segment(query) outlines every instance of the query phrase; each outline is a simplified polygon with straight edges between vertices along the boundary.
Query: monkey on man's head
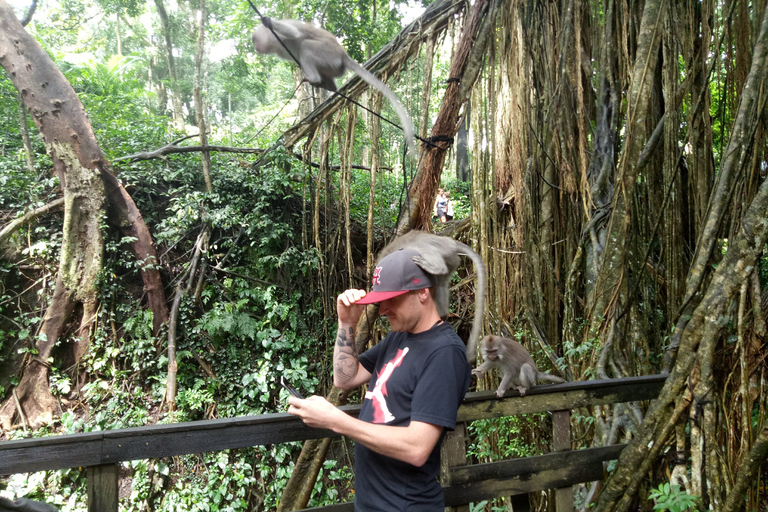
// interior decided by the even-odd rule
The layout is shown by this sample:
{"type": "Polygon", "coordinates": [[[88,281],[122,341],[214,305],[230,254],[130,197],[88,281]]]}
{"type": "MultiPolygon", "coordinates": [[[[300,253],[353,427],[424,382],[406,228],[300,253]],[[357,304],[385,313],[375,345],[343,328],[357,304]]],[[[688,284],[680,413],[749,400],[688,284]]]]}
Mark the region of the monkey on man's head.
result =
{"type": "Polygon", "coordinates": [[[480,349],[484,362],[471,372],[480,378],[490,369],[495,367],[503,373],[502,380],[496,392],[497,397],[502,398],[509,387],[514,387],[523,396],[534,385],[537,380],[543,380],[558,383],[565,382],[562,378],[538,371],[535,363],[527,350],[519,343],[511,339],[492,335],[487,335],[481,342],[480,349]]]}
{"type": "Polygon", "coordinates": [[[439,317],[444,318],[448,315],[450,277],[460,264],[460,255],[465,255],[471,258],[476,268],[478,279],[478,286],[476,292],[475,315],[469,339],[467,343],[467,357],[470,363],[475,362],[477,342],[482,328],[486,286],[486,275],[485,266],[480,256],[467,245],[448,237],[435,235],[427,232],[413,230],[397,238],[384,248],[379,255],[379,259],[398,250],[406,248],[415,250],[419,255],[413,257],[413,261],[421,268],[436,277],[435,292],[435,300],[439,317]]]}
{"type": "Polygon", "coordinates": [[[261,54],[274,54],[285,60],[297,59],[307,81],[314,86],[323,88],[332,92],[337,90],[335,79],[348,70],[352,71],[369,84],[381,92],[390,102],[400,118],[409,150],[414,159],[417,155],[414,139],[415,132],[412,120],[395,94],[379,79],[351,58],[330,32],[298,20],[273,20],[264,16],[261,25],[254,30],[252,37],[255,50],[261,54]],[[276,40],[275,33],[280,40],[276,40]]]}

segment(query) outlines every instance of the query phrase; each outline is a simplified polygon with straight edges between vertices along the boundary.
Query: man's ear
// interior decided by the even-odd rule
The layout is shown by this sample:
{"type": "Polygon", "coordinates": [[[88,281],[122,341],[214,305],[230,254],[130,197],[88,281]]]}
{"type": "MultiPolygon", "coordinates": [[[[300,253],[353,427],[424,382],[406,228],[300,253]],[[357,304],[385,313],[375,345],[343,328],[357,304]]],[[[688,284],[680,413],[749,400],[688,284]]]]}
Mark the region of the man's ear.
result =
{"type": "Polygon", "coordinates": [[[417,290],[417,294],[421,303],[423,303],[429,299],[430,295],[430,288],[425,288],[417,290]]]}

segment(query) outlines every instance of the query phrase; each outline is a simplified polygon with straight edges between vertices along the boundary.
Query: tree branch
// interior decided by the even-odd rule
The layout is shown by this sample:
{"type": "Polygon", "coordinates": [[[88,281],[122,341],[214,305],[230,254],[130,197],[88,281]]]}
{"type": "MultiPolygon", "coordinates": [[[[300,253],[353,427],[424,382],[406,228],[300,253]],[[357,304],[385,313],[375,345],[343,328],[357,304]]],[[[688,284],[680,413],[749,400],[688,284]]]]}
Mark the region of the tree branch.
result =
{"type": "Polygon", "coordinates": [[[18,228],[34,219],[51,211],[63,208],[64,204],[64,198],[62,197],[34,210],[28,212],[22,216],[10,222],[0,230],[0,244],[7,240],[18,228]]]}
{"type": "Polygon", "coordinates": [[[30,23],[34,14],[36,10],[37,4],[37,0],[33,0],[32,3],[23,19],[20,20],[22,26],[25,27],[30,23]]]}
{"type": "MultiPolygon", "coordinates": [[[[176,146],[177,142],[184,139],[180,139],[153,151],[146,152],[142,152],[114,159],[113,162],[124,160],[130,160],[131,162],[154,159],[157,158],[165,160],[165,156],[171,154],[211,151],[219,152],[255,154],[265,154],[268,150],[256,148],[244,148],[221,146],[202,145],[194,146],[176,146]]],[[[354,164],[350,167],[354,169],[370,171],[369,167],[354,164]]],[[[298,160],[303,161],[302,155],[298,153],[291,153],[292,156],[298,160]]],[[[315,162],[307,162],[311,167],[320,168],[320,164],[315,162]]],[[[392,167],[386,167],[378,166],[378,170],[387,170],[391,171],[392,167]]],[[[335,165],[329,168],[333,170],[339,170],[341,166],[335,165]]]]}

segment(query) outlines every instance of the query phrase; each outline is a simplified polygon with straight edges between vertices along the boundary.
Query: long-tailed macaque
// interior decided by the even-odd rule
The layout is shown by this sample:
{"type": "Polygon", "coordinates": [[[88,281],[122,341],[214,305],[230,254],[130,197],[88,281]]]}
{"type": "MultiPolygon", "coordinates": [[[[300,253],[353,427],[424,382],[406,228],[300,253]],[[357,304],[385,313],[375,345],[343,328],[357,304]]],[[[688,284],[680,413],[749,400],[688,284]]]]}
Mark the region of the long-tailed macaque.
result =
{"type": "Polygon", "coordinates": [[[489,369],[494,367],[503,372],[502,380],[496,392],[497,397],[502,398],[509,387],[513,387],[523,396],[533,386],[538,379],[556,383],[566,382],[562,378],[538,371],[534,361],[527,350],[519,343],[511,339],[490,335],[481,340],[480,349],[484,362],[471,372],[479,377],[483,376],[489,369]]]}
{"type": "Polygon", "coordinates": [[[414,158],[417,154],[414,139],[414,127],[411,119],[395,94],[380,80],[354,60],[350,58],[345,50],[331,33],[306,22],[291,19],[275,20],[264,17],[261,25],[254,30],[252,38],[255,49],[259,54],[274,54],[285,60],[297,59],[301,69],[310,84],[334,92],[338,89],[334,80],[349,70],[355,73],[366,82],[381,92],[390,102],[397,113],[402,124],[409,150],[414,158]],[[280,40],[276,39],[270,28],[276,33],[280,40]]]}
{"type": "Polygon", "coordinates": [[[467,245],[448,237],[436,235],[422,231],[411,231],[396,239],[383,249],[379,255],[379,259],[397,250],[404,248],[413,249],[419,253],[418,257],[414,256],[413,261],[425,271],[436,276],[435,297],[438,313],[442,319],[448,315],[450,275],[458,268],[460,261],[460,255],[465,255],[472,259],[476,269],[478,278],[478,288],[475,295],[476,299],[475,314],[470,336],[467,345],[467,357],[470,363],[475,362],[477,342],[481,331],[483,318],[486,287],[486,273],[485,266],[480,256],[467,245]]]}

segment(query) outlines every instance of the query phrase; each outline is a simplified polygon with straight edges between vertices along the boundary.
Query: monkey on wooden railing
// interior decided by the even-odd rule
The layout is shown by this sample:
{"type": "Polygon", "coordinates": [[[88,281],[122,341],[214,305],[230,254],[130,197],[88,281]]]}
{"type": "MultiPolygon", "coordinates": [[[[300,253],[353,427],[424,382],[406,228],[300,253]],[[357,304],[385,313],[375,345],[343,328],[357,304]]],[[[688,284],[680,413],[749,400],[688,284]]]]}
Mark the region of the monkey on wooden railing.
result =
{"type": "Polygon", "coordinates": [[[566,381],[559,377],[538,371],[535,363],[527,350],[517,341],[499,336],[489,335],[481,340],[480,349],[484,362],[471,372],[480,379],[488,370],[495,367],[503,373],[502,380],[496,392],[497,397],[502,398],[509,387],[514,387],[523,397],[528,389],[532,388],[537,380],[543,380],[555,383],[562,383],[566,381]]]}

